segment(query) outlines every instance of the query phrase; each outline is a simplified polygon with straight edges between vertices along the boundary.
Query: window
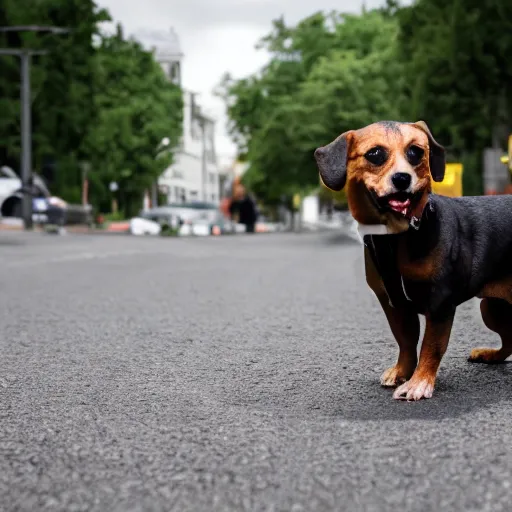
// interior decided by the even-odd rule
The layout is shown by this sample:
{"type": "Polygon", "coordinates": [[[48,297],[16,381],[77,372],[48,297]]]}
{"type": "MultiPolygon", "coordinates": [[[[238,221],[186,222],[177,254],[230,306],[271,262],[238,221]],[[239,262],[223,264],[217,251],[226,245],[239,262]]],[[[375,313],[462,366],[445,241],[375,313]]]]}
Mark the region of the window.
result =
{"type": "Polygon", "coordinates": [[[180,85],[181,80],[180,71],[180,63],[178,62],[171,62],[169,66],[169,77],[173,84],[180,85]]]}
{"type": "Polygon", "coordinates": [[[191,136],[193,140],[201,140],[201,128],[197,120],[193,118],[192,117],[191,124],[191,136]]]}

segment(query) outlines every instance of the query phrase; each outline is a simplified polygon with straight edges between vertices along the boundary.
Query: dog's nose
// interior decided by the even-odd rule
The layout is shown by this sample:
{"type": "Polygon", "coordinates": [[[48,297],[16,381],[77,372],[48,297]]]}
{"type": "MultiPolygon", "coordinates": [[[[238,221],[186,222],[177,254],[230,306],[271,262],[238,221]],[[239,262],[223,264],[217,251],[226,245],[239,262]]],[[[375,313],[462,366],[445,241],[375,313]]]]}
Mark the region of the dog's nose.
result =
{"type": "Polygon", "coordinates": [[[400,172],[396,172],[398,173],[393,174],[391,178],[391,180],[396,189],[400,191],[404,191],[409,188],[409,187],[411,183],[411,175],[408,173],[400,172]]]}

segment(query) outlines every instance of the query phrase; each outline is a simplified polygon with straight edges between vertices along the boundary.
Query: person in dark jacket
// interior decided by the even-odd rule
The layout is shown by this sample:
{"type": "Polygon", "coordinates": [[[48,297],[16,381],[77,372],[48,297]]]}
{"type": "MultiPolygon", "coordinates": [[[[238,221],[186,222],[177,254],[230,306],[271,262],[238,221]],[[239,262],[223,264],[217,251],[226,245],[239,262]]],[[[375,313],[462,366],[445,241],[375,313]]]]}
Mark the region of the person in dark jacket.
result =
{"type": "Polygon", "coordinates": [[[256,204],[249,195],[243,185],[239,184],[235,188],[229,209],[231,217],[234,221],[245,225],[246,231],[248,233],[255,233],[255,226],[258,215],[256,204]]]}

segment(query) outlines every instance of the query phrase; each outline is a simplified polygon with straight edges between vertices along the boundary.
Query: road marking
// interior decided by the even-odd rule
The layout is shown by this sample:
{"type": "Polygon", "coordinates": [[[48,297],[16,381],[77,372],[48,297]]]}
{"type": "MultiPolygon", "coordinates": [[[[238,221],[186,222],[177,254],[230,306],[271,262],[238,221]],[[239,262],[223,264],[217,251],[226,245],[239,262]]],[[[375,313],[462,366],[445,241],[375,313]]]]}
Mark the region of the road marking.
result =
{"type": "Polygon", "coordinates": [[[95,260],[102,260],[121,257],[143,255],[149,258],[153,256],[166,256],[175,257],[188,260],[195,259],[209,259],[213,256],[227,256],[229,252],[221,248],[215,252],[210,249],[208,253],[200,253],[195,247],[191,247],[186,250],[181,246],[179,250],[171,251],[168,246],[167,250],[159,250],[159,251],[143,249],[102,252],[79,252],[52,257],[12,261],[11,259],[0,259],[0,266],[2,269],[11,268],[23,268],[33,266],[95,260]]]}
{"type": "Polygon", "coordinates": [[[59,263],[87,260],[104,259],[115,257],[138,255],[146,254],[144,255],[165,254],[165,252],[160,252],[139,250],[125,251],[100,252],[96,253],[90,252],[84,252],[69,254],[51,258],[29,260],[12,262],[13,261],[5,261],[1,263],[2,267],[14,268],[15,267],[21,267],[59,263]]]}

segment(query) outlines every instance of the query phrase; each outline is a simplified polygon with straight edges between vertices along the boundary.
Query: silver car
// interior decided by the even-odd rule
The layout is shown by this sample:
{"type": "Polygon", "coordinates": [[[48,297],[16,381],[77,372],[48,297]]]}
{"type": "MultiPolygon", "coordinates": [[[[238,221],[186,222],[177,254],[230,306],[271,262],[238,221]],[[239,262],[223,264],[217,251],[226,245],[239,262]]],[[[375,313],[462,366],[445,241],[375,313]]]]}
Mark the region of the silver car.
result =
{"type": "Polygon", "coordinates": [[[196,221],[209,222],[216,222],[218,218],[219,210],[218,206],[212,203],[196,201],[198,202],[190,202],[170,204],[149,209],[141,212],[139,216],[143,218],[155,221],[162,225],[166,224],[174,228],[178,227],[184,224],[191,224],[196,221]]]}

